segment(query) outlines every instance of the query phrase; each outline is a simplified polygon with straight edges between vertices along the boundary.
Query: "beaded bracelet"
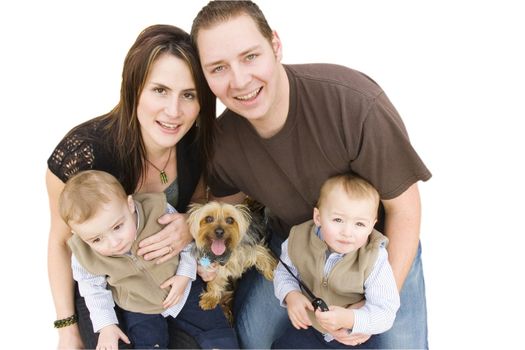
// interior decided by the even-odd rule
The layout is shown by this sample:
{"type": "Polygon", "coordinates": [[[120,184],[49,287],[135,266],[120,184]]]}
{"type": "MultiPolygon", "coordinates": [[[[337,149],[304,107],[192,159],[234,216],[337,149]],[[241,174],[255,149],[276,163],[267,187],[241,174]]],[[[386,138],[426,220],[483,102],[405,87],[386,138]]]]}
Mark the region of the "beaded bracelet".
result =
{"type": "Polygon", "coordinates": [[[66,318],[54,321],[54,328],[61,328],[66,327],[72,325],[76,323],[78,319],[76,314],[66,318]]]}

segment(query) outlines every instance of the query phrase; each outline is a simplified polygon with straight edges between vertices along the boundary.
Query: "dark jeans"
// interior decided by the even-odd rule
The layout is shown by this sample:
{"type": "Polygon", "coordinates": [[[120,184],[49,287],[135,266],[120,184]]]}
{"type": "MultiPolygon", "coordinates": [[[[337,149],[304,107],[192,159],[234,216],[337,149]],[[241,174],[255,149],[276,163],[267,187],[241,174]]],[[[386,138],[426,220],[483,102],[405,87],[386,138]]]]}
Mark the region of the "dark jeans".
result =
{"type": "MultiPolygon", "coordinates": [[[[184,307],[176,318],[169,317],[166,319],[169,336],[168,348],[173,349],[220,348],[239,348],[234,330],[230,327],[220,307],[217,307],[213,310],[204,311],[198,306],[199,297],[204,285],[202,278],[198,277],[192,284],[192,288],[184,307]]],[[[76,298],[76,304],[77,314],[79,318],[79,327],[82,339],[86,348],[91,349],[95,349],[98,341],[98,333],[94,333],[88,310],[83,299],[78,293],[77,287],[76,298]]],[[[116,306],[115,309],[122,329],[126,332],[126,320],[123,316],[123,310],[116,306]]],[[[127,344],[121,343],[118,348],[131,348],[127,344]]]]}
{"type": "Polygon", "coordinates": [[[192,284],[191,290],[187,300],[179,315],[175,319],[171,318],[179,329],[181,329],[195,338],[201,348],[206,349],[216,348],[225,349],[235,349],[239,348],[237,337],[234,330],[229,324],[220,306],[215,307],[213,310],[202,310],[199,305],[199,299],[204,287],[204,283],[200,277],[198,277],[192,284]]]}
{"type": "Polygon", "coordinates": [[[272,349],[349,349],[360,349],[360,347],[345,345],[334,340],[330,342],[325,342],[323,335],[312,327],[305,329],[296,329],[290,324],[285,332],[285,334],[275,341],[272,345],[272,349]]]}
{"type": "Polygon", "coordinates": [[[153,349],[155,348],[164,349],[168,348],[169,337],[168,334],[168,326],[167,319],[159,314],[146,314],[133,312],[122,310],[122,316],[124,320],[125,329],[123,330],[131,342],[132,346],[136,349],[153,349]]]}

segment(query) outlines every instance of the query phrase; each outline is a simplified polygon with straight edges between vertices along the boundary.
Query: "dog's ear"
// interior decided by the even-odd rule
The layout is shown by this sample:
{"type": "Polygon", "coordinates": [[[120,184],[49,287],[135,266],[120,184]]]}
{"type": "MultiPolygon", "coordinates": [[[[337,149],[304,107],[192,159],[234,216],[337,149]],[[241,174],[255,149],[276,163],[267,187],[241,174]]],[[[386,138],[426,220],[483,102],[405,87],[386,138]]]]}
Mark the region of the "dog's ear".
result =
{"type": "Polygon", "coordinates": [[[246,232],[252,219],[250,210],[249,209],[246,205],[242,204],[238,204],[233,206],[237,209],[239,216],[237,219],[239,227],[239,230],[244,233],[246,232]]]}
{"type": "Polygon", "coordinates": [[[193,212],[198,210],[203,207],[203,204],[194,202],[196,203],[192,203],[188,206],[188,210],[187,213],[190,214],[193,212]]]}
{"type": "Polygon", "coordinates": [[[197,203],[193,203],[189,205],[189,209],[187,212],[188,216],[187,221],[191,235],[195,238],[199,230],[200,218],[200,210],[202,209],[203,205],[204,204],[197,203]]]}

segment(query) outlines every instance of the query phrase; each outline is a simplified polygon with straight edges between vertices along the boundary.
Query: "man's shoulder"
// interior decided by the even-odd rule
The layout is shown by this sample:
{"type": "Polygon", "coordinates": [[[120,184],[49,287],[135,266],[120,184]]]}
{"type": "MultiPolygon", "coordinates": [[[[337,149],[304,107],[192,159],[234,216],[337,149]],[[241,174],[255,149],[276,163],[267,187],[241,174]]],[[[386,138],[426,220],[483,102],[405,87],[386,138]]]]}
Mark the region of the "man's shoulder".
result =
{"type": "Polygon", "coordinates": [[[346,90],[350,89],[368,96],[376,96],[382,92],[381,87],[371,78],[367,75],[359,71],[339,64],[321,63],[312,63],[308,64],[284,65],[289,75],[310,87],[315,86],[323,87],[330,86],[346,90]]]}

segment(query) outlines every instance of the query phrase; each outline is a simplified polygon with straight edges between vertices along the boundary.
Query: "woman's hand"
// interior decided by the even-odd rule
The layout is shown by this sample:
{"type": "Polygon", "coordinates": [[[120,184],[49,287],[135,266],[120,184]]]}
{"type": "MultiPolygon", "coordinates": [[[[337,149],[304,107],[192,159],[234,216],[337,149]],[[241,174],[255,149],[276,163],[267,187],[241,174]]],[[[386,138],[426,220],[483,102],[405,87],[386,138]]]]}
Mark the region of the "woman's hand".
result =
{"type": "Polygon", "coordinates": [[[137,252],[138,255],[143,256],[145,260],[150,260],[157,259],[156,263],[159,264],[166,261],[175,256],[192,240],[186,221],[186,214],[174,213],[172,214],[165,214],[158,219],[158,222],[163,225],[167,225],[159,232],[143,240],[139,244],[139,249],[137,252]]]}
{"type": "Polygon", "coordinates": [[[84,349],[77,323],[69,326],[58,329],[59,336],[59,340],[57,349],[84,349]]]}

